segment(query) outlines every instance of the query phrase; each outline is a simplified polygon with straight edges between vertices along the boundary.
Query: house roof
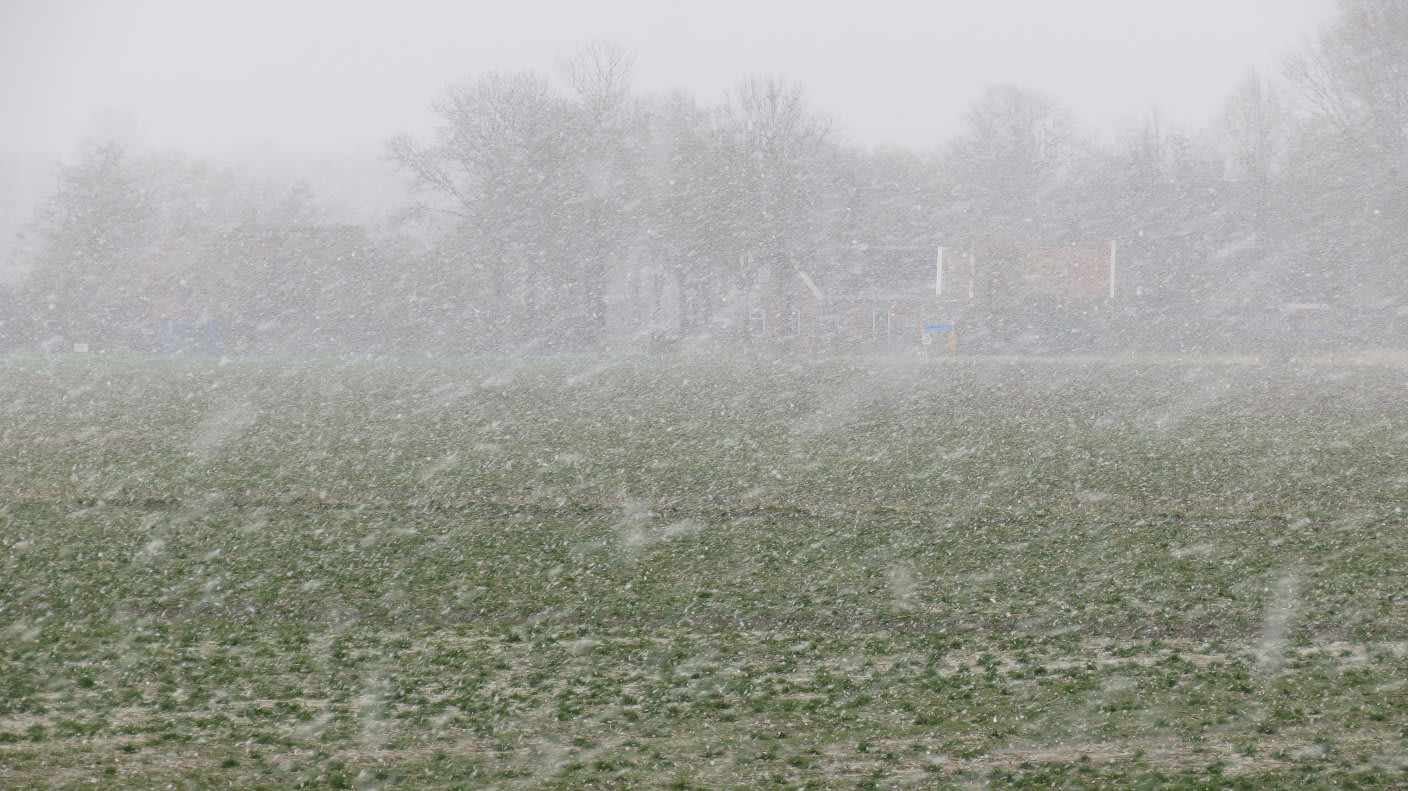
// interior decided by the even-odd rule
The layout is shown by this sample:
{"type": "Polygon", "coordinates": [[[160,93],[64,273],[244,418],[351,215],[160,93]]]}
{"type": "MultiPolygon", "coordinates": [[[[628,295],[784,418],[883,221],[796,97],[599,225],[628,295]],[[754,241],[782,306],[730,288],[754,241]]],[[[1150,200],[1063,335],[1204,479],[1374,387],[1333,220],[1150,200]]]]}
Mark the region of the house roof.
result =
{"type": "Polygon", "coordinates": [[[825,250],[814,260],[808,270],[815,285],[829,297],[889,298],[935,297],[935,278],[936,246],[856,246],[825,250]]]}

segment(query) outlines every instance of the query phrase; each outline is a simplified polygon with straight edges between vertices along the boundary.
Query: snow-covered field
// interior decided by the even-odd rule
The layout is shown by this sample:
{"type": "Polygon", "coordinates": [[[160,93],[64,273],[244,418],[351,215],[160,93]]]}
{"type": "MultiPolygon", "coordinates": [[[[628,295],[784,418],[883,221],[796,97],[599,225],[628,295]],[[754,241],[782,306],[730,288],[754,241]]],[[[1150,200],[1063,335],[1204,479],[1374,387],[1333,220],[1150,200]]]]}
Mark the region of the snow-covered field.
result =
{"type": "Polygon", "coordinates": [[[291,361],[8,360],[0,384],[0,787],[713,788],[738,787],[1266,787],[1344,783],[1390,788],[1404,779],[1408,657],[1405,590],[1408,415],[1403,370],[1389,365],[997,360],[936,364],[840,362],[806,366],[663,360],[297,363],[291,361]]]}

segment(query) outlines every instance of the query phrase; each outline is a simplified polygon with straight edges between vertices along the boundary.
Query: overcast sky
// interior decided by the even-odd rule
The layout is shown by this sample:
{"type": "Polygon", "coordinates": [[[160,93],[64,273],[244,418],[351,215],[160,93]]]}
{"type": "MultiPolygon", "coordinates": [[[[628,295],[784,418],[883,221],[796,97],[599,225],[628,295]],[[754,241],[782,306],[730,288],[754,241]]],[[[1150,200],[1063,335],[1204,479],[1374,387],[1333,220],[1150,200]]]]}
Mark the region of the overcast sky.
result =
{"type": "Polygon", "coordinates": [[[146,142],[216,156],[269,145],[292,152],[348,153],[377,150],[388,135],[431,128],[427,104],[452,79],[493,69],[551,69],[554,59],[580,41],[617,40],[637,53],[637,87],[644,92],[682,88],[711,103],[744,74],[776,74],[801,80],[816,107],[832,115],[845,136],[865,144],[930,147],[956,131],[963,113],[988,83],[1011,82],[1049,94],[1068,105],[1087,127],[1104,133],[1157,107],[1173,124],[1200,129],[1212,120],[1230,89],[1254,67],[1276,74],[1285,55],[1333,15],[1333,0],[794,0],[715,0],[705,3],[640,0],[462,2],[339,0],[0,0],[0,152],[64,152],[92,133],[137,135],[146,142]]]}

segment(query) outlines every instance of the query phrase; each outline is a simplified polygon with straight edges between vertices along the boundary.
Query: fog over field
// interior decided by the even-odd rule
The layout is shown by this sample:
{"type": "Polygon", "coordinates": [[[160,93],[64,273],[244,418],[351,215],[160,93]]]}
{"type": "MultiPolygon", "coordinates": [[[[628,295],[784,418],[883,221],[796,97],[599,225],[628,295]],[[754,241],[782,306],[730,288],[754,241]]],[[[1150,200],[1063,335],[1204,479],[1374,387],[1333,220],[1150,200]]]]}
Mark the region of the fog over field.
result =
{"type": "Polygon", "coordinates": [[[519,4],[17,1],[0,9],[0,256],[0,788],[1180,788],[1401,788],[1408,780],[1408,192],[1408,0],[1253,0],[877,3],[843,9],[792,4],[519,4]]]}

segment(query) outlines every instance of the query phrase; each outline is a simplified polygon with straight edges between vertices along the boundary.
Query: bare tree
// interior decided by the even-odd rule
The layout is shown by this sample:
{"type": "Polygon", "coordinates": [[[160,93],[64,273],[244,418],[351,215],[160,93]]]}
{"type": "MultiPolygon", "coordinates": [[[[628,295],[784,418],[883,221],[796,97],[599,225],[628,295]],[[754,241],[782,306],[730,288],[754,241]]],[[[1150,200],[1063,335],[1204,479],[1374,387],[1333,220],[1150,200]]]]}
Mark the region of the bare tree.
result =
{"type": "Polygon", "coordinates": [[[726,127],[736,142],[745,150],[775,165],[790,165],[815,152],[826,139],[831,127],[830,120],[810,109],[805,101],[803,88],[799,82],[757,76],[744,79],[730,92],[724,112],[726,127]]]}
{"type": "Polygon", "coordinates": [[[90,343],[105,339],[118,344],[136,344],[146,309],[138,302],[144,269],[158,240],[159,211],[123,149],[114,143],[90,146],[75,163],[59,167],[56,191],[38,207],[33,233],[41,241],[28,286],[40,308],[45,335],[90,343]]]}
{"type": "Polygon", "coordinates": [[[962,152],[977,164],[990,165],[1001,163],[1009,171],[1035,175],[1046,175],[1069,161],[1075,146],[1074,119],[1071,113],[1049,98],[1008,84],[990,87],[980,101],[971,108],[967,116],[968,132],[959,142],[962,152]]]}
{"type": "Polygon", "coordinates": [[[955,198],[971,207],[970,222],[999,227],[1030,215],[1029,204],[1040,201],[1060,183],[1074,161],[1079,148],[1072,114],[1053,100],[1011,85],[991,86],[967,114],[967,131],[949,146],[945,165],[955,186],[955,198]]]}
{"type": "Polygon", "coordinates": [[[1226,102],[1218,124],[1219,135],[1227,155],[1231,171],[1246,180],[1264,186],[1280,165],[1288,149],[1294,128],[1289,108],[1278,90],[1253,71],[1243,81],[1226,102]]]}
{"type": "Polygon", "coordinates": [[[555,309],[566,297],[561,269],[569,264],[570,218],[563,207],[571,206],[576,169],[571,163],[576,146],[571,137],[571,108],[543,77],[533,72],[491,73],[449,85],[432,106],[442,123],[430,143],[402,135],[387,142],[387,156],[409,174],[422,193],[459,219],[452,237],[441,242],[446,263],[440,282],[430,286],[445,298],[462,302],[461,311],[487,310],[522,324],[528,316],[555,309]]]}
{"type": "Polygon", "coordinates": [[[636,56],[621,44],[609,41],[594,41],[580,44],[569,54],[558,59],[557,68],[571,90],[587,108],[593,120],[599,125],[605,125],[624,111],[630,96],[630,83],[634,73],[636,56]]]}
{"type": "Polygon", "coordinates": [[[1403,273],[1404,222],[1401,207],[1408,203],[1408,43],[1408,0],[1339,0],[1339,18],[1288,62],[1288,73],[1310,115],[1298,152],[1298,167],[1277,197],[1296,218],[1294,232],[1308,260],[1332,263],[1306,275],[1306,290],[1317,289],[1358,305],[1366,315],[1400,316],[1408,300],[1403,273]]]}
{"type": "Polygon", "coordinates": [[[387,142],[387,156],[411,175],[419,189],[451,199],[448,210],[462,215],[495,196],[495,192],[507,185],[508,174],[540,170],[550,163],[555,137],[561,130],[562,105],[544,78],[532,72],[493,73],[449,85],[431,106],[442,122],[434,142],[422,143],[407,135],[398,135],[387,142]]]}
{"type": "Polygon", "coordinates": [[[1313,115],[1333,127],[1343,138],[1357,144],[1401,153],[1408,140],[1408,0],[1340,0],[1340,19],[1288,62],[1287,71],[1313,115]]]}
{"type": "Polygon", "coordinates": [[[829,119],[808,107],[801,84],[778,78],[750,77],[735,85],[720,113],[721,150],[722,164],[730,178],[729,195],[719,197],[730,202],[737,241],[740,283],[748,282],[762,263],[785,268],[812,238],[810,203],[819,195],[812,181],[825,148],[831,125],[829,119]]]}

